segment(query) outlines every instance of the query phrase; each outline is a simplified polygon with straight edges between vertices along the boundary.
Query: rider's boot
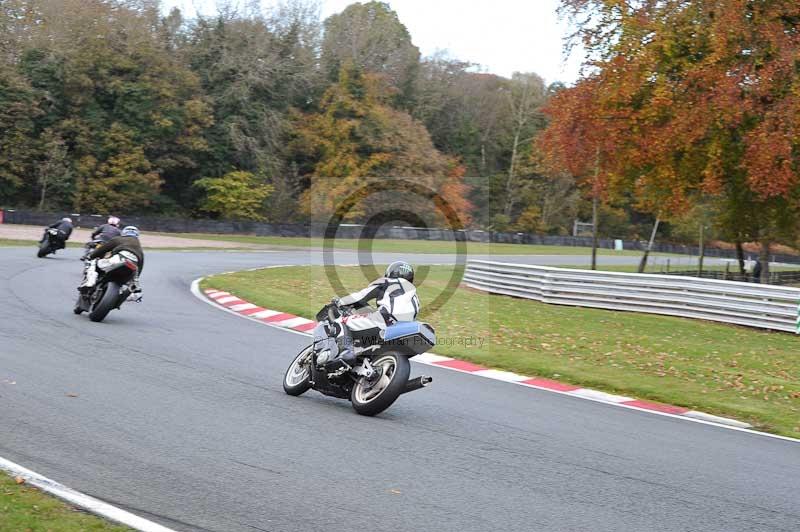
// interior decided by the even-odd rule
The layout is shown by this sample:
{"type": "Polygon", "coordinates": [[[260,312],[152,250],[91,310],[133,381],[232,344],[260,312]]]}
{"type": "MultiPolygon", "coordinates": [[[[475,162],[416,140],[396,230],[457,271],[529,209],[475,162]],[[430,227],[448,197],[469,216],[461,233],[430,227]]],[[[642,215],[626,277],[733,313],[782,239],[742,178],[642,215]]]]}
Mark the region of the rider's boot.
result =
{"type": "Polygon", "coordinates": [[[87,263],[83,282],[79,285],[78,290],[81,292],[89,292],[95,285],[98,277],[98,273],[95,266],[95,261],[93,260],[87,263]]]}
{"type": "Polygon", "coordinates": [[[336,358],[326,363],[325,368],[328,372],[332,372],[341,369],[345,363],[351,367],[355,365],[356,361],[356,356],[353,347],[353,342],[351,334],[346,325],[343,328],[342,346],[336,358]]]}

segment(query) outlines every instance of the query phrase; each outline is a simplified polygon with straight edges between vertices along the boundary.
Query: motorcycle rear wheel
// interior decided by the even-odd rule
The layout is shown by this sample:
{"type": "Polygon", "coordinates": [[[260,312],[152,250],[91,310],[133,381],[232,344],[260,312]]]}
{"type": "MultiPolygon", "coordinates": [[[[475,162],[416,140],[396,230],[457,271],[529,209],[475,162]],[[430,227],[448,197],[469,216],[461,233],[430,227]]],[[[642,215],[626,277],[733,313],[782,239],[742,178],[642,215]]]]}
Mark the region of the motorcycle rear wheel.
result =
{"type": "Polygon", "coordinates": [[[351,403],[357,413],[366,416],[373,416],[382,412],[394,403],[404,390],[410,374],[410,363],[407,357],[396,351],[389,351],[375,357],[370,363],[375,367],[381,367],[384,371],[379,380],[374,385],[370,385],[363,377],[353,386],[351,394],[351,403]]]}
{"type": "Polygon", "coordinates": [[[92,307],[89,314],[90,320],[94,322],[101,322],[107,316],[110,311],[118,306],[120,295],[120,285],[112,281],[105,284],[104,292],[98,301],[92,307]]]}
{"type": "Polygon", "coordinates": [[[312,356],[312,346],[308,346],[297,355],[287,370],[283,380],[283,387],[286,394],[294,396],[298,396],[304,393],[311,388],[310,378],[311,380],[310,359],[305,366],[301,365],[312,356]]]}
{"type": "Polygon", "coordinates": [[[50,243],[48,238],[44,238],[46,239],[41,243],[37,252],[37,257],[39,258],[43,258],[48,254],[50,253],[50,243]]]}

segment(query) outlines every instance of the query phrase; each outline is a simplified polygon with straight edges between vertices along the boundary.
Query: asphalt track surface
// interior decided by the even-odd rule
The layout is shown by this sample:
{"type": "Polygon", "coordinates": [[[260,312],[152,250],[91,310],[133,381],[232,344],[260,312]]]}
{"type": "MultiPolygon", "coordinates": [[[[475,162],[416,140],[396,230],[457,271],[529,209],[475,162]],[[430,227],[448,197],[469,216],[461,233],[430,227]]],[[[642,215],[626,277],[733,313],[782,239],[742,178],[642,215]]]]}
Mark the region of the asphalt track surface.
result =
{"type": "Polygon", "coordinates": [[[412,374],[429,373],[435,378],[432,388],[408,394],[380,417],[358,417],[347,402],[326,398],[312,391],[297,399],[283,394],[280,381],[289,360],[306,343],[304,337],[229,315],[197,300],[188,289],[193,278],[210,273],[275,264],[317,262],[319,258],[306,253],[149,253],[144,274],[145,302],[112,312],[103,324],[71,313],[80,267],[77,249],[38,261],[32,248],[0,248],[0,455],[74,488],[177,530],[241,531],[417,531],[561,531],[794,531],[800,530],[800,444],[586,401],[436,368],[412,365],[412,374]]]}

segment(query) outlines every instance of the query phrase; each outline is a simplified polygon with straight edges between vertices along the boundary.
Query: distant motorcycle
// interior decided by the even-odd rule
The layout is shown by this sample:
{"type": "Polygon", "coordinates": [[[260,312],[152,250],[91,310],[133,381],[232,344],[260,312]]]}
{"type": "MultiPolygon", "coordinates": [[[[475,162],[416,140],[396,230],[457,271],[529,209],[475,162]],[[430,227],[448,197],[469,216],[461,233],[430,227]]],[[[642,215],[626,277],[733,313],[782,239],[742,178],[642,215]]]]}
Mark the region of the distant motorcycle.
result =
{"type": "Polygon", "coordinates": [[[42,258],[61,249],[65,249],[65,241],[64,234],[56,228],[47,228],[44,233],[43,237],[39,244],[39,248],[37,252],[37,257],[42,258]]]}
{"type": "Polygon", "coordinates": [[[311,388],[325,395],[350,400],[356,412],[368,416],[376,415],[391,406],[400,395],[426,386],[433,380],[428,375],[409,380],[410,368],[409,358],[430,350],[436,343],[435,331],[429,324],[420,322],[399,322],[386,328],[381,338],[353,338],[356,363],[352,366],[346,365],[332,372],[325,370],[325,363],[336,358],[343,338],[342,320],[356,313],[359,309],[328,304],[317,315],[318,324],[313,332],[313,342],[295,357],[285,374],[283,386],[288,395],[299,396],[311,388]]]}
{"type": "MultiPolygon", "coordinates": [[[[121,250],[107,258],[98,259],[95,266],[98,272],[98,277],[93,287],[80,293],[74,308],[74,314],[88,312],[90,320],[94,322],[101,322],[111,310],[120,308],[123,303],[134,293],[134,284],[139,267],[138,257],[133,253],[125,250],[121,250]]],[[[92,267],[90,261],[87,267],[92,267]]]]}

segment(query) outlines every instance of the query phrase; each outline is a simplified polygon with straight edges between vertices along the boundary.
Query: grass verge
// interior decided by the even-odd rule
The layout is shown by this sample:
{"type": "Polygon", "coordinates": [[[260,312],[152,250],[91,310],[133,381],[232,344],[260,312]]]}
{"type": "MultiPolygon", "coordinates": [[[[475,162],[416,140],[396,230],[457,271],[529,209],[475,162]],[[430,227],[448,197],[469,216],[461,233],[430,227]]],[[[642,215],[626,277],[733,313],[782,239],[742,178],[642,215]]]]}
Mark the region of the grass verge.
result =
{"type": "Polygon", "coordinates": [[[0,471],[0,530],[6,531],[79,532],[89,531],[120,532],[132,530],[126,527],[115,525],[101,518],[86,513],[40,491],[36,488],[25,484],[17,484],[15,480],[0,471]]]}
{"type": "MultiPolygon", "coordinates": [[[[14,247],[23,246],[33,246],[38,244],[35,240],[9,239],[0,238],[0,246],[16,246],[14,247]]],[[[75,242],[67,242],[67,247],[80,247],[83,245],[75,242]]]]}
{"type": "MultiPolygon", "coordinates": [[[[746,421],[763,430],[800,438],[800,337],[690,319],[543,304],[535,301],[492,295],[460,287],[444,305],[432,314],[430,304],[445,288],[454,271],[453,266],[432,266],[418,287],[425,319],[435,325],[439,342],[434,352],[532,376],[542,376],[593,388],[678,405],[746,421]]],[[[226,290],[259,305],[311,318],[335,293],[322,267],[276,268],[214,276],[204,280],[203,287],[226,290]]],[[[367,282],[358,267],[337,267],[336,271],[346,290],[361,289],[367,282]]]]}

